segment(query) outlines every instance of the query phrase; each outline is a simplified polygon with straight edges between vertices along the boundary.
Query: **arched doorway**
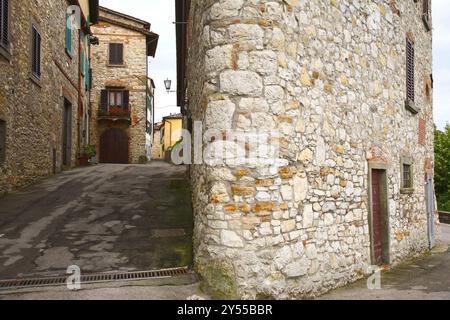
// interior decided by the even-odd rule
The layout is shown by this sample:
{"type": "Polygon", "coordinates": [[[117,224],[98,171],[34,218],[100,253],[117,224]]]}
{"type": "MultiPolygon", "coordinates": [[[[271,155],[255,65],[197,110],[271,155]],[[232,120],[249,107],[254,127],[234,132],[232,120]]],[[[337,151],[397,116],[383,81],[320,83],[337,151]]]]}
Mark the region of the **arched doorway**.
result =
{"type": "Polygon", "coordinates": [[[100,142],[100,162],[103,163],[125,164],[129,163],[129,140],[127,134],[122,130],[117,128],[113,128],[106,131],[101,135],[100,142]]]}

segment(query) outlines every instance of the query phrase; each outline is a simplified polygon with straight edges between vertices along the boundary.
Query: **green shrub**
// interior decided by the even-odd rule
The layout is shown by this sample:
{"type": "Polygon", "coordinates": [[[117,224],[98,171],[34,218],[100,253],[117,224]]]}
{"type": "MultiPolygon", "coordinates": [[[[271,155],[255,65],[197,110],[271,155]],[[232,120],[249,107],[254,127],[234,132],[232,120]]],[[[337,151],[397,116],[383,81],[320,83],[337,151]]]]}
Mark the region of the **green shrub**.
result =
{"type": "Polygon", "coordinates": [[[86,145],[82,147],[81,151],[81,155],[84,156],[88,156],[86,157],[91,158],[96,155],[96,149],[94,145],[86,145]]]}

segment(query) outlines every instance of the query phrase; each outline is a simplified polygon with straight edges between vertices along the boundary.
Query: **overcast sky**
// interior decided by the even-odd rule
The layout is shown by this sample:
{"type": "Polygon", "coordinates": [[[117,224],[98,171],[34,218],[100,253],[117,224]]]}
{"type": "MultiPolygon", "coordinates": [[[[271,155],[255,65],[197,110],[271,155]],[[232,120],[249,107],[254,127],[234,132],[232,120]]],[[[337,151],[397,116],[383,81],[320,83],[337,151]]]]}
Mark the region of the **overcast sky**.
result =
{"type": "Polygon", "coordinates": [[[434,116],[436,124],[442,129],[446,123],[450,123],[450,19],[449,0],[432,0],[433,22],[434,31],[433,32],[433,50],[434,57],[433,61],[434,95],[434,116]]]}
{"type": "MultiPolygon", "coordinates": [[[[142,19],[151,23],[152,31],[160,35],[159,43],[155,59],[151,58],[149,72],[151,77],[155,80],[156,87],[156,120],[160,121],[163,116],[179,112],[179,108],[175,107],[176,103],[176,93],[166,94],[163,81],[168,78],[173,81],[172,89],[176,91],[176,48],[175,27],[173,23],[175,16],[174,0],[100,0],[101,5],[142,19]]],[[[450,13],[448,0],[432,0],[434,35],[433,44],[434,48],[434,119],[439,128],[443,128],[446,122],[450,123],[450,13]]]]}

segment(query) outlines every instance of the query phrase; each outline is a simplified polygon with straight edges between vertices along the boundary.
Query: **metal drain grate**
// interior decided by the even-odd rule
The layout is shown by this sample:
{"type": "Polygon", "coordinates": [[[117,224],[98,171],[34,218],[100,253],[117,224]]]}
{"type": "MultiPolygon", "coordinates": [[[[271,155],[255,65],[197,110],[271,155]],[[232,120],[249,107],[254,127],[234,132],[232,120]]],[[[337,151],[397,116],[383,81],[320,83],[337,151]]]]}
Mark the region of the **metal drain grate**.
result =
{"type": "MultiPolygon", "coordinates": [[[[132,272],[108,273],[103,273],[83,275],[81,277],[81,284],[105,283],[109,282],[128,281],[138,281],[152,279],[158,279],[169,278],[188,274],[188,270],[187,266],[182,268],[176,268],[157,270],[150,271],[132,272]]],[[[56,286],[66,285],[68,276],[61,276],[59,277],[31,278],[4,280],[0,280],[0,290],[6,290],[24,288],[56,286]]]]}

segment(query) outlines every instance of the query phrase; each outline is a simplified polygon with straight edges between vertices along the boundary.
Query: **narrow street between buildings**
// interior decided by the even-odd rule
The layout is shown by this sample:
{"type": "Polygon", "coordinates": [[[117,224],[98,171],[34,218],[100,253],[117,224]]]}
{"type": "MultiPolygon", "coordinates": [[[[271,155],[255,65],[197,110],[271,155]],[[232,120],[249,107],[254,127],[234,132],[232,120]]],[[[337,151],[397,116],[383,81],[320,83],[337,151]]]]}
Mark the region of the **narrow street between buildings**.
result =
{"type": "MultiPolygon", "coordinates": [[[[331,292],[319,298],[327,300],[385,300],[408,299],[417,300],[440,299],[450,299],[450,277],[447,276],[450,269],[450,225],[441,225],[442,242],[436,248],[431,255],[420,259],[416,259],[382,274],[381,282],[382,290],[367,290],[367,280],[362,280],[340,289],[331,292]]],[[[198,299],[210,299],[200,289],[200,284],[196,282],[195,276],[189,275],[160,280],[84,285],[80,291],[70,291],[65,287],[35,288],[18,290],[0,291],[0,299],[8,300],[25,299],[23,300],[42,299],[82,300],[86,299],[139,300],[160,300],[171,299],[175,300],[198,299]]]]}
{"type": "Polygon", "coordinates": [[[190,266],[192,262],[192,235],[193,221],[187,179],[186,167],[169,165],[163,162],[154,162],[150,165],[100,165],[78,169],[58,175],[26,189],[0,199],[0,280],[24,277],[38,277],[58,275],[65,275],[68,267],[72,265],[79,266],[83,273],[122,271],[142,271],[166,268],[190,266]]]}

